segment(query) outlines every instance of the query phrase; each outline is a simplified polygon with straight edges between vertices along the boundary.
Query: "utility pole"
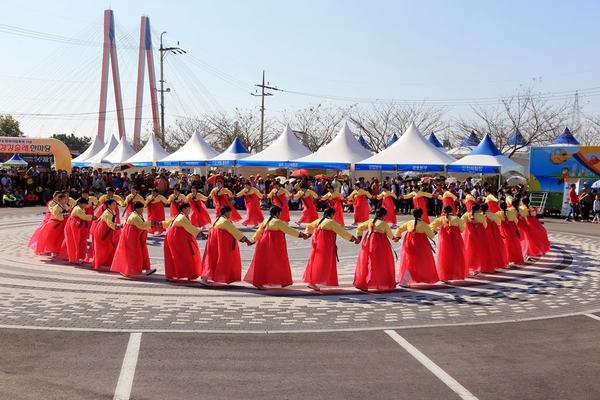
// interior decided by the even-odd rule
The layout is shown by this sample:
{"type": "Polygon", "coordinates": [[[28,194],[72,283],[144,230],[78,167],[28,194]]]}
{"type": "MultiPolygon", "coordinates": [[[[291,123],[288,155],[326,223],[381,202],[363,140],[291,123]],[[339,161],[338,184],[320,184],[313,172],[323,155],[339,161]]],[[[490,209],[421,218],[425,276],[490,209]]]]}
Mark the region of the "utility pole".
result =
{"type": "MultiPolygon", "coordinates": [[[[164,149],[165,145],[165,134],[164,111],[164,92],[170,92],[170,88],[164,89],[164,83],[163,62],[166,55],[170,52],[174,54],[184,54],[187,52],[178,47],[163,47],[163,35],[168,32],[163,31],[160,36],[160,46],[159,50],[160,54],[160,90],[158,90],[161,95],[160,109],[161,113],[161,125],[160,130],[161,144],[164,149]]],[[[177,44],[179,45],[179,41],[177,44]]]]}
{"type": "Polygon", "coordinates": [[[272,96],[272,93],[265,92],[265,89],[268,89],[277,91],[281,90],[274,87],[265,85],[265,72],[263,69],[262,80],[262,84],[258,84],[254,85],[261,88],[261,94],[250,93],[254,96],[261,96],[261,110],[260,108],[261,116],[261,123],[260,140],[260,144],[261,152],[264,148],[264,110],[265,110],[264,106],[265,96],[272,96]]]}

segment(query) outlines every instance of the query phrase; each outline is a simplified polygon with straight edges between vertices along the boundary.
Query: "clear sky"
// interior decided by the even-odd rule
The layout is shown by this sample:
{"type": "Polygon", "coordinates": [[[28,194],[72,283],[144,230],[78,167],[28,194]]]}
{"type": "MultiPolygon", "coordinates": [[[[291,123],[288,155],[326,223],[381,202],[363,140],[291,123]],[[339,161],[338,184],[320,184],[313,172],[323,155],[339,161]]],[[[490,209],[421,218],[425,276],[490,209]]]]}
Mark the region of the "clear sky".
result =
{"type": "MultiPolygon", "coordinates": [[[[183,55],[168,55],[165,60],[165,79],[172,92],[165,95],[167,125],[176,117],[241,109],[258,109],[261,98],[250,96],[265,69],[268,83],[290,92],[275,92],[266,102],[267,116],[322,103],[333,106],[357,103],[364,106],[379,98],[421,102],[426,98],[431,105],[448,105],[451,115],[470,115],[468,104],[482,104],[513,93],[522,85],[535,85],[535,89],[562,99],[578,90],[584,113],[600,114],[600,52],[596,51],[600,30],[598,1],[440,1],[274,0],[167,1],[145,0],[82,1],[0,0],[0,38],[3,48],[0,66],[0,114],[13,114],[27,136],[49,136],[56,133],[96,134],[100,83],[103,10],[110,8],[115,12],[119,60],[128,136],[132,134],[140,16],[148,15],[153,29],[154,46],[158,48],[159,34],[165,30],[164,43],[188,51],[183,55]]],[[[106,135],[117,131],[114,114],[108,114],[106,135]]],[[[144,117],[150,119],[150,107],[145,107],[144,117]]],[[[154,58],[158,75],[158,51],[154,58]]],[[[147,87],[144,104],[149,104],[147,87]]],[[[110,86],[109,99],[115,97],[110,86]]],[[[108,108],[114,110],[112,99],[108,108]]]]}

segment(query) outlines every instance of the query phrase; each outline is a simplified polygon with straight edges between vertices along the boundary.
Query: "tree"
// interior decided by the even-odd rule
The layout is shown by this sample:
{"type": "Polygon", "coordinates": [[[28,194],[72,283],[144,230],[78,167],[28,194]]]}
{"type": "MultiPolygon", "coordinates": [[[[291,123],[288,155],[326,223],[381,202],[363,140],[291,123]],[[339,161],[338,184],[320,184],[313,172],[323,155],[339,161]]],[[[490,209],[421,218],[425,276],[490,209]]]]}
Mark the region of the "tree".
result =
{"type": "Polygon", "coordinates": [[[19,125],[20,125],[19,121],[15,120],[11,115],[0,115],[0,136],[13,137],[23,137],[24,133],[20,129],[19,125]]]}
{"type": "Polygon", "coordinates": [[[91,144],[91,139],[88,137],[78,137],[71,133],[70,135],[64,134],[55,134],[50,137],[56,139],[57,139],[63,142],[68,147],[70,151],[76,151],[80,153],[84,152],[91,144]]]}

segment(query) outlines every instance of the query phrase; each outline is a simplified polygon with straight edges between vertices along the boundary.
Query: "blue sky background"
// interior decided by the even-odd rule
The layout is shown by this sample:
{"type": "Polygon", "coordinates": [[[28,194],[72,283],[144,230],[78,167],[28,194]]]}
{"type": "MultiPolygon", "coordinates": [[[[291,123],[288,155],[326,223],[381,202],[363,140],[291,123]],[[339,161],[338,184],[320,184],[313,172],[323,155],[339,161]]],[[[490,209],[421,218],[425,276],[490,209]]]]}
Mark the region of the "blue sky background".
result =
{"type": "MultiPolygon", "coordinates": [[[[557,102],[578,90],[583,113],[600,114],[600,67],[597,43],[600,27],[597,21],[600,5],[597,1],[560,2],[486,1],[286,1],[123,1],[82,1],[0,0],[0,39],[4,48],[0,69],[0,114],[14,114],[28,136],[49,136],[56,133],[96,134],[101,65],[103,9],[112,8],[117,22],[118,51],[125,108],[134,107],[140,16],[148,15],[154,32],[154,45],[158,48],[158,35],[165,30],[165,45],[180,45],[188,54],[165,58],[165,76],[172,93],[166,94],[167,124],[179,116],[192,116],[199,113],[259,108],[261,98],[250,96],[265,69],[268,83],[282,89],[303,94],[279,92],[267,99],[267,112],[276,117],[284,110],[303,108],[320,103],[335,106],[358,102],[366,107],[371,99],[394,99],[450,106],[449,116],[470,116],[469,104],[484,104],[514,93],[524,84],[544,93],[556,93],[557,102]],[[205,89],[200,96],[193,90],[200,85],[205,89]]],[[[107,119],[107,134],[117,132],[114,116],[107,119]]],[[[128,111],[127,132],[133,132],[133,113],[128,111]]],[[[143,116],[151,118],[149,106],[143,116]]],[[[158,75],[158,53],[154,56],[158,75]]]]}

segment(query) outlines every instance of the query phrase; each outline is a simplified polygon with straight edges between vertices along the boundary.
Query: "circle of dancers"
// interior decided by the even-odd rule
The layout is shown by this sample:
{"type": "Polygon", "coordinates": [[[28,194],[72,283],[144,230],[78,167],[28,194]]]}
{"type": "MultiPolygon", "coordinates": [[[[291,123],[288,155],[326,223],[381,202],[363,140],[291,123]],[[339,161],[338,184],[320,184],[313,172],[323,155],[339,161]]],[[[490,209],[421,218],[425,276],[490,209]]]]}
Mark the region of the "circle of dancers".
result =
{"type": "Polygon", "coordinates": [[[414,201],[413,218],[392,230],[396,226],[395,194],[385,189],[375,198],[383,201],[371,219],[368,199],[373,196],[358,185],[346,199],[330,185],[322,198],[304,185],[293,197],[302,202],[304,208],[297,224],[307,223],[304,232],[289,226],[290,216],[287,199],[293,196],[277,182],[267,195],[274,203],[265,219],[260,204],[263,194],[248,183],[235,197],[244,197],[247,212],[244,220],[231,204],[234,195],[218,181],[208,197],[194,189],[186,197],[178,189],[167,199],[155,190],[144,199],[134,188],[124,200],[110,188],[98,199],[84,190],[80,199],[75,200],[59,190],[47,205],[48,211],[29,241],[29,247],[38,255],[64,260],[76,265],[87,263],[95,270],[109,270],[135,280],[157,272],[152,268],[146,242],[149,233],[164,234],[165,279],[171,282],[197,281],[204,286],[245,281],[260,290],[275,287],[286,287],[293,284],[286,236],[312,241],[302,281],[312,290],[338,286],[336,237],[360,245],[356,265],[353,286],[362,291],[387,291],[417,283],[432,284],[442,281],[446,284],[524,264],[528,258],[541,256],[551,251],[547,231],[537,218],[535,209],[530,207],[528,198],[519,199],[508,196],[504,202],[489,194],[481,204],[474,198],[465,198],[466,213],[456,216],[456,197],[448,191],[438,197],[443,203],[443,214],[430,222],[424,198],[433,196],[416,186],[413,191],[402,197],[414,201]],[[249,269],[243,278],[239,243],[256,247],[249,269]],[[342,203],[353,202],[355,235],[345,229],[342,203]],[[232,223],[238,222],[258,229],[250,239],[232,223]],[[327,201],[328,207],[319,217],[314,203],[319,199],[327,201]],[[213,222],[205,203],[211,197],[215,205],[215,218],[213,222]],[[397,256],[391,242],[403,241],[397,256]],[[197,238],[207,240],[202,253],[197,238]],[[165,215],[165,206],[169,206],[169,219],[165,215]]]}

